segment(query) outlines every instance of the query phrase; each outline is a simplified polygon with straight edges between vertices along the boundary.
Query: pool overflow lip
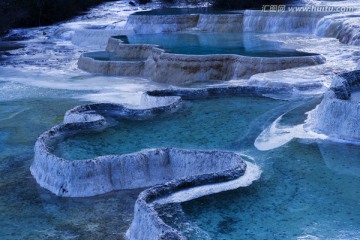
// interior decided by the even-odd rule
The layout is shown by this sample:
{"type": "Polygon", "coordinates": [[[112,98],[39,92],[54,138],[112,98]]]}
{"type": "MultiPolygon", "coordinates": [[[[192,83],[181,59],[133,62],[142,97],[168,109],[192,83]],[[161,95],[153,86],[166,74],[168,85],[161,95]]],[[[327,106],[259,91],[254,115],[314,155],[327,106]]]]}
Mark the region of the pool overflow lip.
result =
{"type": "MultiPolygon", "coordinates": [[[[115,37],[110,37],[105,52],[85,53],[79,58],[78,67],[83,70],[91,73],[120,76],[134,76],[146,78],[157,82],[178,85],[185,85],[198,82],[217,81],[226,81],[235,79],[248,78],[254,74],[320,64],[325,63],[326,59],[321,55],[314,53],[299,52],[295,50],[284,49],[280,51],[276,49],[264,51],[263,56],[254,50],[249,56],[229,50],[223,53],[217,50],[212,54],[181,54],[181,52],[170,52],[158,45],[150,44],[132,43],[123,36],[119,38],[115,37]],[[99,58],[99,54],[107,55],[107,57],[99,58]]],[[[126,25],[127,31],[133,31],[137,34],[128,36],[139,36],[159,33],[172,35],[177,34],[184,35],[208,34],[215,31],[217,35],[232,34],[243,34],[243,12],[219,13],[214,15],[210,10],[209,14],[194,14],[154,15],[150,12],[130,15],[126,25]],[[144,30],[158,28],[156,24],[160,26],[159,32],[144,32],[144,30]],[[136,29],[137,24],[141,28],[144,24],[149,25],[146,29],[136,29]],[[215,29],[204,29],[204,27],[212,25],[215,29]],[[230,26],[236,26],[236,28],[227,28],[230,26]],[[145,23],[139,25],[139,21],[145,23]],[[211,20],[211,24],[207,23],[211,20]]]]}
{"type": "MultiPolygon", "coordinates": [[[[143,99],[147,106],[153,106],[146,109],[131,109],[119,104],[111,104],[105,103],[84,105],[76,107],[66,112],[64,119],[64,123],[56,126],[41,135],[38,139],[35,145],[35,160],[31,168],[32,172],[41,185],[58,195],[69,196],[73,195],[69,190],[55,185],[60,185],[52,177],[59,175],[64,178],[72,176],[66,176],[58,170],[52,169],[50,165],[44,168],[41,164],[49,165],[48,161],[58,163],[62,171],[67,172],[66,165],[67,164],[74,168],[83,164],[90,163],[92,164],[100,162],[105,162],[103,157],[78,161],[70,161],[56,156],[52,153],[53,145],[65,137],[77,134],[83,131],[100,131],[110,126],[107,121],[107,117],[112,117],[123,118],[131,120],[143,120],[150,119],[165,114],[170,114],[178,109],[181,105],[183,99],[188,100],[203,99],[215,97],[250,96],[261,96],[272,92],[275,90],[268,88],[264,88],[241,86],[233,86],[231,87],[218,87],[191,89],[171,89],[150,91],[144,94],[143,99]],[[55,171],[55,175],[46,176],[48,170],[55,171]],[[66,191],[60,193],[58,187],[66,191]],[[37,173],[40,169],[42,173],[37,173]],[[48,182],[41,182],[45,180],[48,182]]],[[[74,192],[74,194],[94,195],[109,191],[99,187],[94,193],[88,193],[84,189],[84,193],[74,192]]],[[[286,89],[276,89],[276,91],[286,91],[286,89]]],[[[76,170],[73,174],[77,174],[76,170]]]]}
{"type": "MultiPolygon", "coordinates": [[[[203,151],[168,148],[150,149],[128,154],[101,156],[91,159],[73,161],[58,157],[52,153],[53,147],[65,137],[77,134],[86,131],[100,131],[110,126],[106,119],[110,117],[125,118],[130,120],[149,119],[174,112],[181,107],[183,99],[190,100],[218,97],[247,96],[259,96],[270,93],[274,89],[241,86],[231,87],[219,87],[192,89],[173,89],[149,91],[144,94],[143,101],[147,109],[132,109],[119,104],[111,104],[105,103],[84,105],[76,107],[66,112],[63,123],[52,128],[41,135],[36,142],[34,161],[30,170],[39,185],[59,196],[70,197],[82,197],[93,196],[115,190],[147,187],[151,187],[141,193],[135,205],[135,214],[133,222],[127,233],[128,239],[148,239],[149,233],[156,239],[167,239],[166,236],[175,236],[179,239],[185,239],[181,234],[164,223],[157,214],[154,205],[159,204],[156,200],[183,190],[215,184],[225,183],[216,190],[207,189],[204,193],[194,196],[194,198],[217,192],[225,191],[241,187],[237,186],[226,187],[227,182],[231,182],[235,179],[240,179],[246,171],[247,163],[236,153],[224,151],[203,151]],[[169,168],[175,176],[168,176],[169,168]],[[199,164],[203,167],[189,167],[199,164]],[[143,229],[151,229],[150,233],[143,229]],[[157,172],[160,176],[156,177],[157,172]]],[[[261,176],[258,172],[250,182],[261,176]]]]}
{"type": "Polygon", "coordinates": [[[164,50],[156,46],[149,44],[123,44],[120,39],[110,38],[107,45],[106,51],[121,59],[131,59],[131,61],[109,61],[97,60],[87,53],[80,56],[78,63],[78,67],[83,70],[92,73],[108,75],[131,76],[143,77],[157,82],[166,83],[177,85],[183,85],[196,82],[213,81],[226,81],[234,79],[246,78],[258,73],[280,70],[297,67],[322,64],[326,61],[323,56],[316,54],[308,56],[286,57],[252,57],[233,54],[188,55],[168,53],[164,50]],[[137,58],[139,61],[132,61],[137,58]]]}

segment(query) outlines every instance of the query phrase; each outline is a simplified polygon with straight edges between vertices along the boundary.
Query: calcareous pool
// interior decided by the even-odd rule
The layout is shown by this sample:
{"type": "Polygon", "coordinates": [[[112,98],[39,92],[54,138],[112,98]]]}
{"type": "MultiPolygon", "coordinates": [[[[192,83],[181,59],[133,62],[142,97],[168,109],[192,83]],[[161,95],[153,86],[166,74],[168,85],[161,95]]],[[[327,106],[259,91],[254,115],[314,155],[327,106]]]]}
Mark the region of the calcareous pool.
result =
{"type": "MultiPolygon", "coordinates": [[[[141,77],[104,76],[82,72],[78,69],[77,61],[82,53],[96,51],[92,57],[100,61],[137,61],[145,59],[120,58],[104,51],[107,39],[115,34],[126,44],[150,44],[157,45],[169,53],[206,55],[211,54],[234,54],[257,57],[286,57],[315,55],[309,52],[319,52],[327,58],[327,64],[274,72],[251,77],[259,82],[258,86],[277,87],[289,83],[318,79],[324,86],[330,82],[320,80],[338,72],[352,70],[359,60],[358,47],[340,44],[338,39],[320,38],[325,35],[295,35],[291,33],[264,35],[256,33],[200,33],[128,34],[125,25],[128,16],[136,11],[152,8],[130,6],[127,1],[114,1],[95,8],[84,15],[64,23],[30,29],[15,29],[10,34],[10,38],[1,40],[0,47],[0,239],[124,239],[124,235],[133,220],[135,200],[143,189],[117,191],[93,197],[83,198],[65,198],[56,196],[38,185],[29,170],[34,157],[34,145],[38,137],[53,126],[62,123],[65,112],[78,105],[99,102],[123,103],[137,106],[143,92],[156,89],[168,89],[174,87],[163,83],[156,83],[141,77]],[[290,48],[304,49],[303,53],[290,48]]],[[[66,138],[52,149],[55,154],[73,161],[111,154],[125,154],[149,148],[170,147],[207,150],[212,149],[231,151],[241,154],[244,159],[259,166],[263,172],[261,178],[248,187],[204,197],[173,206],[167,204],[159,212],[164,222],[180,231],[191,239],[312,239],[360,239],[360,146],[317,139],[294,139],[279,147],[262,152],[254,144],[259,135],[281,116],[276,134],[285,134],[306,120],[306,113],[314,108],[319,101],[310,99],[284,101],[263,97],[244,97],[184,101],[182,107],[175,113],[145,121],[135,121],[112,119],[113,125],[101,132],[84,133],[66,138]]],[[[206,9],[148,11],[138,14],[146,16],[191,13],[218,14],[206,9]]],[[[267,16],[256,18],[257,11],[253,11],[249,23],[270,28],[267,16]]],[[[222,82],[197,84],[197,88],[207,85],[246,84],[248,79],[232,80],[227,83],[222,82]]],[[[358,6],[358,0],[330,1],[337,6],[350,2],[352,6],[358,6]]],[[[335,18],[327,18],[325,24],[331,26],[335,18]]],[[[354,93],[352,101],[358,101],[358,93],[354,93]]],[[[317,17],[310,21],[316,26],[317,17]]],[[[289,94],[296,92],[289,88],[289,94]]]]}
{"type": "Polygon", "coordinates": [[[143,34],[114,36],[127,44],[148,44],[157,45],[161,48],[170,53],[197,55],[222,54],[233,54],[256,57],[286,57],[307,56],[311,56],[316,54],[297,51],[293,49],[281,48],[282,44],[278,42],[263,40],[261,34],[250,32],[243,33],[172,33],[150,34],[143,34]]]}

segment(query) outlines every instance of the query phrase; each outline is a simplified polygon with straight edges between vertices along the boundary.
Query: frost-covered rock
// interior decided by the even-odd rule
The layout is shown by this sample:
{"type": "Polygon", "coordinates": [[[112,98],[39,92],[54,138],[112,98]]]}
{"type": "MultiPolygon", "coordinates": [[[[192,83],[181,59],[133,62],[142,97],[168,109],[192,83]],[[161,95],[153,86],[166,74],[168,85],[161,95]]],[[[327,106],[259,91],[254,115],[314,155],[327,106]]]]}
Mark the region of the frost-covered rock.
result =
{"type": "Polygon", "coordinates": [[[326,92],[322,101],[316,108],[316,109],[309,113],[308,123],[311,130],[328,135],[331,138],[342,140],[360,142],[360,100],[358,91],[360,84],[360,71],[354,71],[352,72],[339,75],[333,82],[328,92],[326,92]]]}
{"type": "MultiPolygon", "coordinates": [[[[291,33],[295,32],[299,33],[312,34],[323,37],[328,37],[337,38],[342,43],[354,45],[360,45],[360,12],[356,11],[343,13],[337,13],[332,11],[307,11],[292,11],[276,12],[266,11],[246,10],[244,14],[244,31],[252,31],[268,33],[291,33]]],[[[344,9],[344,6],[343,6],[338,9],[344,9]]],[[[311,9],[311,6],[306,6],[310,9],[311,9]]],[[[352,10],[357,8],[348,8],[352,10]]],[[[316,10],[316,6],[313,7],[316,10]]]]}
{"type": "Polygon", "coordinates": [[[353,45],[360,46],[360,12],[358,11],[356,12],[335,14],[322,18],[319,22],[316,29],[316,35],[324,37],[331,37],[339,39],[340,43],[349,44],[353,45]]]}
{"type": "Polygon", "coordinates": [[[267,11],[251,10],[246,10],[244,13],[244,31],[252,31],[270,33],[293,33],[293,32],[310,34],[315,32],[319,20],[328,15],[332,13],[328,12],[310,12],[302,11],[296,12],[292,11],[276,12],[267,11]]]}
{"type": "Polygon", "coordinates": [[[163,32],[176,32],[195,27],[197,24],[200,15],[190,15],[130,15],[126,24],[125,29],[127,30],[131,30],[138,34],[160,33],[163,32]]]}

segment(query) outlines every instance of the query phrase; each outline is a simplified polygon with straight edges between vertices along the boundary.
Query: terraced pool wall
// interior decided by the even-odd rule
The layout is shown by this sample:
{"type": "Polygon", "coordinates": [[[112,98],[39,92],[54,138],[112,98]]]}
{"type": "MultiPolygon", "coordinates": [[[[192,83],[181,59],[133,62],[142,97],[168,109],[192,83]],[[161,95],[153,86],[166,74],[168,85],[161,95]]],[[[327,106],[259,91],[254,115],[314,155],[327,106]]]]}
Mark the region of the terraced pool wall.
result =
{"type": "Polygon", "coordinates": [[[244,11],[244,31],[252,31],[270,33],[290,33],[294,32],[298,33],[313,34],[322,37],[330,37],[338,39],[341,43],[359,46],[360,44],[360,15],[359,10],[353,9],[355,10],[346,13],[324,12],[293,12],[289,11],[285,12],[267,12],[248,10],[244,11]]]}
{"type": "Polygon", "coordinates": [[[115,190],[147,187],[175,179],[204,174],[209,174],[236,168],[243,164],[242,158],[233,153],[214,151],[193,151],[165,148],[145,150],[131,154],[102,156],[91,159],[81,160],[69,160],[58,157],[52,151],[53,147],[64,138],[85,132],[101,131],[110,126],[106,118],[123,118],[131,120],[147,120],[165,114],[170,114],[180,108],[182,99],[200,99],[219,96],[229,96],[252,95],[258,96],[272,90],[238,86],[234,87],[206,88],[198,89],[162,90],[152,91],[145,94],[142,101],[146,109],[131,109],[118,104],[94,104],[79,106],[68,111],[65,116],[64,123],[54,127],[40,136],[35,145],[35,155],[31,170],[34,177],[41,186],[60,196],[75,197],[91,196],[115,190]]]}
{"type": "Polygon", "coordinates": [[[250,76],[257,73],[279,70],[296,67],[315,65],[325,63],[325,58],[320,55],[303,56],[295,57],[280,57],[276,58],[256,57],[250,57],[231,54],[201,55],[193,55],[175,54],[167,53],[163,50],[152,45],[140,44],[123,44],[121,40],[114,38],[110,38],[107,46],[106,51],[113,53],[118,57],[124,58],[139,59],[139,61],[99,61],[86,54],[82,54],[78,63],[79,68],[92,73],[99,73],[109,75],[141,76],[157,82],[176,84],[182,84],[213,80],[225,80],[237,79],[250,76]]]}
{"type": "Polygon", "coordinates": [[[77,197],[91,196],[119,189],[139,188],[153,185],[159,183],[163,176],[158,179],[155,169],[149,169],[149,164],[144,164],[149,161],[155,161],[159,166],[168,167],[166,150],[153,151],[149,150],[144,152],[125,155],[113,156],[104,156],[93,159],[89,159],[81,161],[72,161],[58,157],[52,153],[52,147],[64,138],[81,132],[100,131],[109,126],[107,121],[103,114],[134,120],[147,119],[174,111],[181,105],[181,99],[177,97],[173,97],[171,102],[165,106],[155,107],[148,109],[130,109],[118,104],[95,104],[80,106],[68,111],[65,116],[64,123],[56,126],[41,135],[36,142],[34,150],[35,152],[34,161],[30,169],[37,182],[43,187],[60,196],[77,197]],[[147,176],[146,180],[142,177],[147,176]]]}
{"type": "Polygon", "coordinates": [[[169,32],[191,31],[212,32],[243,32],[243,12],[238,14],[197,14],[175,15],[130,15],[127,22],[125,29],[128,30],[132,30],[138,34],[160,33],[169,32]]]}
{"type": "Polygon", "coordinates": [[[332,138],[342,140],[360,142],[360,124],[358,120],[360,117],[360,106],[358,96],[353,96],[355,92],[360,89],[360,70],[355,71],[338,75],[334,80],[329,90],[326,92],[322,101],[316,108],[316,109],[310,112],[308,122],[310,128],[316,132],[323,133],[332,138]]]}
{"type": "Polygon", "coordinates": [[[140,194],[135,206],[135,212],[134,219],[126,235],[128,239],[186,239],[179,232],[166,224],[162,221],[156,209],[162,204],[161,199],[167,199],[170,195],[183,191],[194,191],[186,194],[185,198],[181,196],[181,201],[187,200],[214,193],[233,189],[243,186],[247,186],[260,177],[261,172],[256,165],[244,162],[240,155],[232,152],[187,150],[172,148],[149,149],[129,154],[102,156],[91,159],[81,160],[70,160],[61,158],[52,153],[53,147],[65,137],[86,132],[101,131],[110,126],[107,118],[125,118],[131,120],[147,120],[165,114],[170,114],[182,106],[182,99],[201,99],[213,97],[253,95],[258,96],[273,90],[236,86],[195,89],[180,89],[156,90],[145,93],[142,102],[146,109],[131,109],[118,104],[93,104],[78,106],[66,112],[63,124],[58,125],[41,135],[36,142],[34,161],[31,167],[31,172],[38,183],[43,187],[59,196],[72,197],[81,197],[92,196],[120,189],[151,187],[140,194]]]}
{"type": "Polygon", "coordinates": [[[171,194],[177,191],[180,191],[187,188],[233,180],[240,177],[244,174],[246,168],[246,164],[235,169],[209,174],[205,174],[200,176],[184,178],[180,180],[176,180],[165,184],[148,189],[141,193],[135,204],[135,212],[133,221],[126,235],[127,239],[145,240],[148,239],[187,239],[180,233],[163,222],[156,211],[156,203],[151,203],[158,199],[171,194]]]}
{"type": "MultiPolygon", "coordinates": [[[[308,66],[324,63],[325,59],[318,55],[310,56],[274,58],[254,57],[248,57],[228,54],[218,55],[196,56],[166,53],[161,49],[152,45],[132,44],[127,46],[118,39],[110,38],[107,47],[107,51],[125,59],[130,58],[132,60],[114,61],[100,61],[93,58],[87,53],[81,56],[78,63],[79,68],[89,72],[109,75],[138,76],[148,78],[154,81],[175,84],[184,84],[195,82],[214,80],[224,80],[246,78],[254,74],[297,67],[308,66]]],[[[360,27],[360,16],[358,12],[342,14],[330,12],[267,12],[251,10],[228,14],[200,14],[170,15],[136,14],[129,17],[126,28],[137,33],[162,33],[188,31],[193,32],[240,32],[253,31],[263,33],[294,33],[314,34],[323,37],[333,37],[345,44],[360,45],[359,35],[360,27]]]]}
{"type": "Polygon", "coordinates": [[[247,10],[240,12],[229,12],[232,14],[199,14],[177,15],[130,15],[126,27],[127,30],[132,30],[137,34],[188,31],[215,32],[242,32],[251,31],[269,33],[295,33],[314,34],[321,37],[331,37],[339,39],[339,41],[345,44],[360,45],[360,37],[359,33],[360,29],[360,16],[358,10],[354,9],[354,11],[346,13],[322,12],[296,12],[290,11],[280,12],[276,12],[253,10],[247,10]]]}

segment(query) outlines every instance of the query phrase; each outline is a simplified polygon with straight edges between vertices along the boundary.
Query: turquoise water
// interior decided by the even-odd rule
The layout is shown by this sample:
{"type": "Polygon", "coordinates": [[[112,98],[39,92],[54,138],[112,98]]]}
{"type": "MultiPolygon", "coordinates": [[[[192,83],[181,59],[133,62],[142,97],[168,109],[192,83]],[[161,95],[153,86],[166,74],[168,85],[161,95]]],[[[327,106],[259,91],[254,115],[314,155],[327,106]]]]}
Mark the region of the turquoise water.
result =
{"type": "Polygon", "coordinates": [[[123,239],[123,234],[130,225],[133,214],[133,207],[140,190],[115,192],[93,198],[60,198],[39,186],[30,173],[29,169],[33,159],[33,149],[36,138],[43,132],[62,121],[64,112],[82,102],[73,98],[78,92],[64,91],[22,86],[15,84],[0,82],[0,223],[0,239],[28,239],[32,240],[45,239],[123,239]],[[27,93],[26,97],[23,92],[27,93]]]}
{"type": "Polygon", "coordinates": [[[57,145],[55,152],[58,156],[74,160],[90,158],[103,155],[117,154],[121,154],[133,152],[148,148],[165,147],[173,147],[193,149],[226,149],[230,150],[234,149],[234,143],[248,134],[251,129],[251,123],[255,124],[258,120],[261,125],[259,117],[264,115],[271,119],[276,111],[270,113],[268,109],[273,109],[287,104],[285,102],[262,98],[255,98],[246,97],[242,98],[215,99],[186,102],[181,110],[174,114],[158,118],[148,121],[139,121],[119,120],[117,126],[108,129],[101,133],[86,133],[69,138],[57,145]]]}
{"type": "Polygon", "coordinates": [[[236,54],[245,56],[264,57],[282,57],[305,56],[315,55],[311,53],[300,52],[295,50],[281,48],[282,44],[277,42],[262,40],[260,35],[253,33],[171,33],[162,33],[160,34],[142,34],[118,36],[114,37],[117,38],[128,44],[149,44],[158,45],[166,51],[171,53],[197,55],[220,54],[236,54]]]}
{"type": "Polygon", "coordinates": [[[259,181],[247,188],[206,197],[183,204],[183,209],[191,221],[207,232],[214,239],[359,239],[360,233],[360,191],[358,187],[360,183],[359,173],[360,161],[360,148],[358,147],[327,143],[313,144],[295,141],[275,150],[263,153],[259,152],[252,154],[262,166],[263,174],[259,181]]]}
{"type": "MultiPolygon", "coordinates": [[[[184,212],[165,213],[166,221],[181,229],[189,227],[200,233],[206,231],[213,239],[359,239],[359,205],[360,149],[355,146],[322,142],[293,141],[283,147],[267,152],[257,151],[253,145],[256,138],[273,120],[297,104],[260,99],[237,99],[188,102],[186,108],[178,114],[149,122],[120,122],[118,126],[103,133],[118,141],[117,147],[110,141],[98,148],[94,145],[80,145],[91,139],[86,136],[67,140],[74,143],[74,149],[65,154],[73,155],[75,159],[109,153],[122,153],[136,151],[146,147],[173,146],[193,148],[215,148],[239,151],[255,159],[264,171],[262,178],[251,187],[198,199],[182,205],[184,212]],[[190,220],[190,226],[176,226],[177,217],[190,220]],[[144,138],[138,135],[145,132],[144,138]]],[[[134,203],[140,191],[119,191],[95,197],[85,198],[60,198],[39,186],[30,174],[29,168],[33,160],[33,148],[37,137],[53,126],[62,122],[65,111],[84,102],[79,100],[128,102],[133,104],[134,95],[149,89],[169,87],[156,85],[145,80],[91,76],[77,70],[76,63],[81,53],[95,50],[91,47],[77,47],[71,41],[70,35],[91,29],[118,29],[118,23],[125,21],[129,7],[127,2],[118,4],[114,2],[64,24],[37,28],[15,30],[15,35],[24,40],[21,44],[13,42],[0,43],[0,145],[0,239],[122,239],[132,220],[134,203]],[[56,90],[52,89],[78,89],[79,91],[56,90]]],[[[139,36],[156,44],[169,43],[168,51],[203,54],[228,52],[256,56],[289,56],[287,51],[281,49],[281,44],[259,40],[257,36],[241,36],[221,34],[218,38],[203,34],[177,36],[166,34],[162,37],[149,35],[139,36]],[[170,49],[178,44],[179,48],[170,49]]],[[[280,121],[288,125],[302,123],[305,114],[293,111],[280,121]]],[[[84,34],[82,45],[91,44],[91,35],[84,34]]],[[[301,111],[306,111],[313,106],[309,102],[301,111]]]]}
{"type": "Polygon", "coordinates": [[[119,125],[99,134],[86,134],[68,139],[56,150],[59,155],[73,159],[88,158],[105,154],[126,153],[152,147],[173,146],[185,148],[222,149],[238,151],[245,155],[246,159],[253,161],[264,170],[261,179],[249,187],[205,197],[182,204],[184,214],[173,208],[171,216],[165,211],[162,215],[166,222],[181,231],[186,231],[190,239],[201,239],[205,236],[216,239],[358,239],[360,232],[360,191],[358,187],[360,183],[360,147],[323,141],[294,140],[280,148],[263,152],[257,150],[253,145],[258,134],[276,118],[284,112],[282,123],[287,126],[296,125],[302,122],[307,111],[315,106],[319,99],[304,102],[290,103],[262,98],[242,98],[201,100],[186,102],[184,109],[176,114],[149,121],[119,121],[119,125]],[[183,220],[188,221],[184,225],[183,220]]]}

